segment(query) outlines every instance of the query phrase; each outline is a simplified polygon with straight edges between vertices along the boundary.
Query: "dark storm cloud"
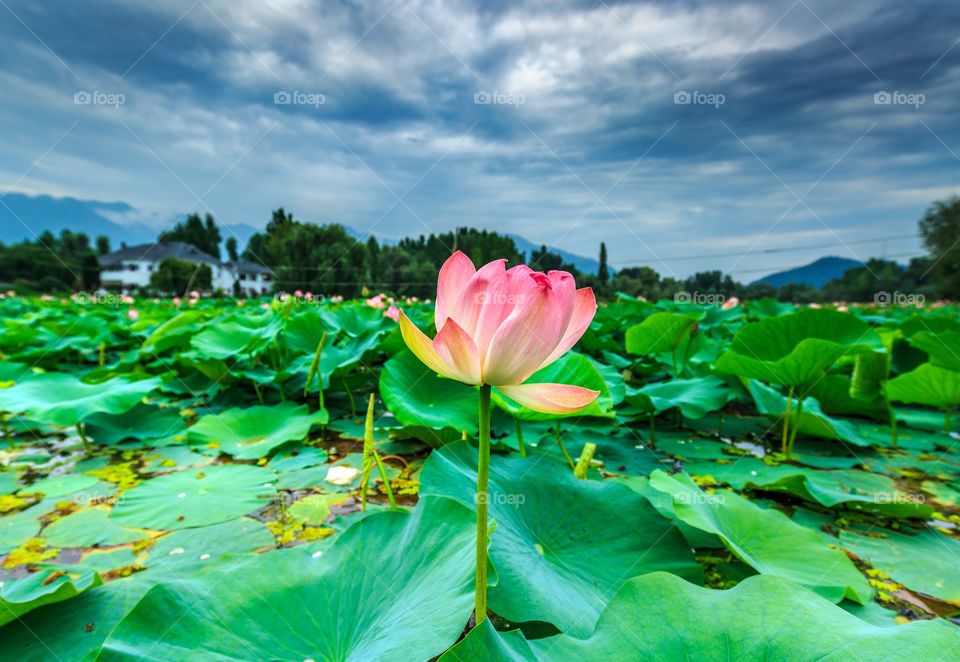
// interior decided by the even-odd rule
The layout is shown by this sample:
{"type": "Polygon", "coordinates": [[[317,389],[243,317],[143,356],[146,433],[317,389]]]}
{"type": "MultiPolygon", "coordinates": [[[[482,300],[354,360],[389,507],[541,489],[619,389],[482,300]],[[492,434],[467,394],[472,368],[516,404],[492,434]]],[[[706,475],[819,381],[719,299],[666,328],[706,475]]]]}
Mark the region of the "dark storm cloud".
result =
{"type": "MultiPolygon", "coordinates": [[[[694,268],[753,269],[776,265],[761,255],[699,263],[656,260],[679,255],[835,242],[831,253],[864,259],[881,246],[845,243],[907,232],[927,204],[956,189],[960,135],[955,120],[960,64],[960,7],[954,3],[710,2],[451,2],[268,3],[179,0],[163,4],[137,0],[50,4],[8,0],[0,12],[2,120],[11,133],[0,160],[5,190],[127,202],[142,213],[138,221],[163,223],[189,209],[214,212],[228,222],[262,226],[273,207],[284,205],[310,221],[336,221],[394,236],[473,224],[523,233],[532,240],[586,253],[606,239],[615,265],[645,260],[665,273],[687,273],[694,268]],[[73,103],[78,90],[121,94],[125,102],[114,107],[73,103]],[[677,103],[685,92],[705,102],[677,103]],[[277,103],[284,93],[299,101],[277,103]]],[[[789,258],[803,263],[817,254],[798,254],[789,258]]]]}

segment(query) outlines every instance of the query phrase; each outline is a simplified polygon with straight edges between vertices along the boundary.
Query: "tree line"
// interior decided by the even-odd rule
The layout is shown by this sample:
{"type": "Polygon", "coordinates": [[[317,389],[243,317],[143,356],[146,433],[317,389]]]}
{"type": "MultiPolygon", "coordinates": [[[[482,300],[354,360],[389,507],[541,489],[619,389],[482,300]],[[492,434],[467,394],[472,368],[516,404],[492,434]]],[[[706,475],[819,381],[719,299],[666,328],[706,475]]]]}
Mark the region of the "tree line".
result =
{"type": "MultiPolygon", "coordinates": [[[[698,272],[685,279],[664,278],[651,267],[629,267],[615,272],[608,266],[606,244],[600,243],[596,273],[584,273],[544,246],[524,256],[510,237],[495,232],[464,227],[453,231],[405,238],[394,244],[380,243],[373,235],[357,238],[339,223],[321,225],[300,221],[282,208],[275,210],[263,231],[253,234],[241,254],[234,236],[224,240],[214,217],[192,214],[160,236],[158,240],[186,242],[221,260],[221,242],[230,261],[249,260],[272,269],[277,291],[302,291],[351,297],[384,291],[400,296],[433,297],[437,271],[453,250],[461,249],[478,264],[505,257],[510,265],[525,262],[539,270],[561,269],[573,273],[579,283],[593,287],[600,297],[610,299],[619,293],[651,300],[682,297],[684,293],[753,299],[769,297],[796,302],[837,301],[874,301],[881,292],[956,299],[960,294],[960,196],[933,203],[918,224],[928,256],[913,259],[906,265],[875,258],[818,288],[793,283],[777,288],[765,283],[744,285],[719,271],[698,272]]],[[[0,246],[0,285],[30,292],[57,292],[95,289],[100,284],[97,257],[110,251],[110,239],[100,236],[92,244],[85,234],[63,230],[58,237],[47,231],[34,240],[0,246]]],[[[209,273],[197,274],[195,265],[179,264],[164,264],[156,286],[168,292],[189,281],[199,288],[209,285],[209,273]]]]}

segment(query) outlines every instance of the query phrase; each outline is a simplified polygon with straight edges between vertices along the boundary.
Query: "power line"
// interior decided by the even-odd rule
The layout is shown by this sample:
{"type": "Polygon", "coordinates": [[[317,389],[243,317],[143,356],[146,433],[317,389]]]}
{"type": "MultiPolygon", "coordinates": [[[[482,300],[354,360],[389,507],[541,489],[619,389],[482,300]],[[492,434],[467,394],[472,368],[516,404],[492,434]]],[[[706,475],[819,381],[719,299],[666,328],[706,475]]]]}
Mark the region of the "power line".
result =
{"type": "Polygon", "coordinates": [[[647,260],[624,262],[620,262],[621,268],[625,266],[649,264],[654,262],[712,259],[726,258],[731,257],[738,258],[750,255],[783,253],[828,248],[841,248],[845,246],[866,244],[919,237],[916,233],[848,241],[838,246],[837,242],[793,247],[773,248],[726,253],[694,255],[659,257],[653,257],[647,260]]]}

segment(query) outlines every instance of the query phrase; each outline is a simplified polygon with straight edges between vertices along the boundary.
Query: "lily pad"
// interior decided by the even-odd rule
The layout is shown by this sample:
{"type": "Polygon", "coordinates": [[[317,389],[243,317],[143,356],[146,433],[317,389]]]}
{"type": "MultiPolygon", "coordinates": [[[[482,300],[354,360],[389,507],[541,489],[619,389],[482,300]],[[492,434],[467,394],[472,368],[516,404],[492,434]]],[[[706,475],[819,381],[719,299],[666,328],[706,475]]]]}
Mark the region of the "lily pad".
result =
{"type": "Polygon", "coordinates": [[[98,546],[110,546],[128,543],[147,538],[148,534],[130,530],[110,519],[109,509],[99,507],[82,510],[52,522],[43,531],[43,536],[48,546],[59,548],[74,548],[98,546]]]}
{"type": "Polygon", "coordinates": [[[49,568],[18,579],[4,581],[0,587],[0,606],[5,608],[0,610],[0,626],[20,617],[30,611],[46,604],[63,601],[74,597],[86,590],[101,583],[101,577],[96,572],[86,571],[73,575],[49,568]]]}
{"type": "Polygon", "coordinates": [[[312,426],[326,423],[329,417],[325,409],[311,415],[307,406],[288,402],[272,406],[258,406],[230,409],[221,413],[205,416],[187,430],[187,438],[192,444],[205,445],[233,456],[238,459],[253,459],[263,457],[276,447],[288,442],[306,439],[312,426]]]}
{"type": "Polygon", "coordinates": [[[97,384],[87,384],[71,374],[59,373],[49,373],[33,377],[8,389],[0,389],[0,410],[26,414],[30,419],[61,426],[72,426],[96,413],[121,414],[129,410],[160,385],[159,378],[135,380],[119,377],[97,384]]]}
{"type": "Polygon", "coordinates": [[[730,590],[703,589],[667,573],[654,573],[629,580],[613,599],[588,639],[562,635],[526,641],[520,632],[497,633],[488,619],[442,657],[441,662],[482,659],[491,662],[513,662],[531,660],[574,662],[630,659],[657,660],[696,660],[700,662],[765,662],[771,660],[874,660],[941,659],[945,651],[954,650],[959,642],[955,627],[934,621],[918,621],[895,627],[872,625],[806,590],[780,578],[758,575],[746,579],[730,590]]]}
{"type": "Polygon", "coordinates": [[[188,580],[178,580],[155,586],[109,635],[99,660],[136,659],[162,661],[200,656],[223,660],[275,659],[312,660],[342,659],[359,660],[399,659],[426,660],[442,653],[463,628],[473,604],[474,520],[468,509],[448,499],[424,498],[413,512],[377,512],[352,525],[321,557],[311,560],[296,550],[245,557],[188,580]]]}
{"type": "Polygon", "coordinates": [[[656,470],[651,476],[650,486],[673,497],[675,513],[683,522],[719,537],[736,556],[762,574],[775,575],[805,586],[834,602],[847,598],[863,604],[870,599],[872,592],[867,581],[840,550],[828,548],[817,534],[793,522],[781,512],[762,508],[730,491],[719,491],[708,494],[703,492],[684,474],[672,476],[656,470]]]}
{"type": "MultiPolygon", "coordinates": [[[[634,575],[661,570],[698,580],[702,574],[681,534],[644,497],[622,484],[603,481],[577,480],[566,464],[534,451],[526,459],[499,456],[492,458],[489,491],[490,517],[498,523],[491,537],[489,554],[500,581],[489,590],[490,609],[513,622],[537,620],[550,622],[562,631],[587,637],[610,598],[625,581],[634,575]]],[[[473,505],[476,486],[476,450],[462,441],[432,453],[421,474],[420,494],[448,496],[466,505],[473,505]]]]}
{"type": "Polygon", "coordinates": [[[126,492],[123,499],[112,509],[111,518],[123,526],[157,530],[171,530],[204,526],[237,518],[254,511],[267,504],[275,495],[275,473],[262,468],[243,465],[211,466],[196,470],[184,470],[151,479],[126,492]]]}

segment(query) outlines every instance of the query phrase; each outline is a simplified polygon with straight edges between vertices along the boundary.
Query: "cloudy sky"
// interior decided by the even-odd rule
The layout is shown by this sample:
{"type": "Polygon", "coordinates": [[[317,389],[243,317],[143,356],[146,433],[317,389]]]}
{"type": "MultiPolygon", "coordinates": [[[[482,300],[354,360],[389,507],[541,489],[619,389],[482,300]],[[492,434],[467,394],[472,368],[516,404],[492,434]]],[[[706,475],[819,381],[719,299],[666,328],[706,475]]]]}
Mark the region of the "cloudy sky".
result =
{"type": "Polygon", "coordinates": [[[0,194],[65,196],[115,205],[114,221],[165,227],[188,211],[211,212],[222,222],[261,226],[281,204],[303,220],[340,223],[392,238],[468,225],[515,232],[535,241],[590,256],[606,240],[613,265],[648,264],[667,276],[716,267],[743,281],[825,255],[907,258],[920,252],[915,223],[930,202],[955,193],[960,172],[960,2],[876,0],[847,3],[824,0],[636,2],[354,0],[350,2],[223,0],[90,0],[82,3],[0,0],[0,123],[0,194]]]}

